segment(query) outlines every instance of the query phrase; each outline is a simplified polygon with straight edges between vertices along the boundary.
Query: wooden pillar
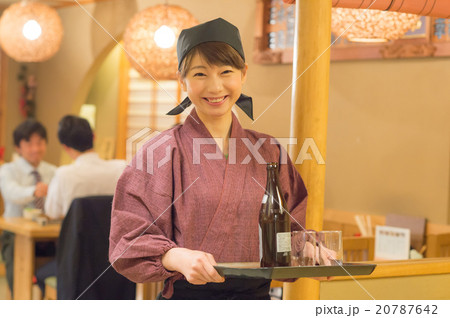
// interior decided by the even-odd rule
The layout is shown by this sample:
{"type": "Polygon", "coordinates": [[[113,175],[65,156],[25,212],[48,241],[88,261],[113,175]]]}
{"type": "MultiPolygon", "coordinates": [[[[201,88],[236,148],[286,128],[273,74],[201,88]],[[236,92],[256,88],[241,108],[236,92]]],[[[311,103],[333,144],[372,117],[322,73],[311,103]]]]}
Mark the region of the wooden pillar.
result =
{"type": "MultiPolygon", "coordinates": [[[[7,90],[8,68],[8,59],[5,53],[0,49],[0,147],[6,146],[6,127],[7,105],[7,90]]],[[[0,164],[2,164],[1,159],[0,157],[0,164]]]]}
{"type": "Polygon", "coordinates": [[[128,135],[128,129],[127,125],[128,115],[128,108],[129,86],[129,76],[130,64],[124,52],[121,50],[119,73],[119,83],[118,112],[116,144],[116,159],[126,159],[126,142],[128,135]]]}
{"type": "MultiPolygon", "coordinates": [[[[313,138],[314,143],[311,147],[316,146],[325,161],[326,155],[326,145],[329,79],[331,31],[331,14],[332,0],[296,0],[296,35],[294,52],[292,98],[291,115],[291,137],[297,138],[297,145],[291,148],[291,157],[296,163],[296,167],[304,180],[308,193],[308,200],[306,222],[306,229],[321,230],[323,221],[325,177],[325,165],[314,153],[312,148],[307,149],[312,159],[305,159],[301,165],[298,159],[305,138],[313,138]]],[[[300,279],[292,284],[284,283],[284,299],[319,299],[319,282],[311,279],[300,279]]]]}

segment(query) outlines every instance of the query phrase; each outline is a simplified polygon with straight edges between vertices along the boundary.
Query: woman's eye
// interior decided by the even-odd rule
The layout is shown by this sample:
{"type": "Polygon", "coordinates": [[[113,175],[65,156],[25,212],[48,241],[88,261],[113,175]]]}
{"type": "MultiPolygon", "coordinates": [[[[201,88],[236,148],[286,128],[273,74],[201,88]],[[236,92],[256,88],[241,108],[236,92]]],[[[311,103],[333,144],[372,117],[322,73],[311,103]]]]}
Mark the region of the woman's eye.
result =
{"type": "Polygon", "coordinates": [[[195,73],[194,76],[195,77],[205,76],[205,74],[203,73],[195,73]]]}
{"type": "Polygon", "coordinates": [[[226,70],[221,73],[223,74],[228,74],[234,72],[231,70],[226,70]]]}

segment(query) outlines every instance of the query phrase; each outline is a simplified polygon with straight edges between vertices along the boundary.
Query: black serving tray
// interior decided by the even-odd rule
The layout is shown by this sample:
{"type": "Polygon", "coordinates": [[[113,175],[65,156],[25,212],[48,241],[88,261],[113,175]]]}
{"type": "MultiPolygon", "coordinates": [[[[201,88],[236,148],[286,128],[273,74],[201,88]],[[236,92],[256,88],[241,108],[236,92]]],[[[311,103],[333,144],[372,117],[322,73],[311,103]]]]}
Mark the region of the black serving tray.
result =
{"type": "Polygon", "coordinates": [[[340,276],[346,276],[369,275],[373,272],[376,266],[375,264],[355,263],[345,263],[341,266],[297,266],[275,267],[259,267],[259,263],[253,263],[225,263],[219,264],[215,267],[219,274],[224,277],[260,278],[271,279],[288,279],[304,277],[317,277],[340,276]]]}

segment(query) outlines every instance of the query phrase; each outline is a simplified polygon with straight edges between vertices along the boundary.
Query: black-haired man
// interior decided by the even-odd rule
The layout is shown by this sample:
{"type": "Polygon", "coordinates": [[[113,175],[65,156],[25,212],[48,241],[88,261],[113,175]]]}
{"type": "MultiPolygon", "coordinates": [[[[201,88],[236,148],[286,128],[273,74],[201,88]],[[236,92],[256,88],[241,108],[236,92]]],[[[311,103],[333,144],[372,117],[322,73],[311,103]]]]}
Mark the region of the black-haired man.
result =
{"type": "Polygon", "coordinates": [[[66,214],[73,199],[81,197],[97,195],[110,195],[114,194],[117,181],[126,165],[125,161],[121,160],[104,160],[100,158],[93,148],[93,144],[94,134],[87,120],[78,116],[67,115],[60,120],[58,130],[58,137],[63,148],[67,153],[75,162],[69,165],[62,166],[58,168],[52,181],[49,186],[45,207],[45,212],[51,219],[63,218],[66,214]]]}
{"type": "MultiPolygon", "coordinates": [[[[58,130],[58,138],[63,148],[66,152],[74,161],[74,163],[62,166],[57,169],[54,177],[49,186],[48,193],[45,205],[45,211],[46,215],[53,219],[59,219],[64,218],[68,211],[73,199],[82,197],[98,195],[114,195],[116,184],[127,163],[123,160],[104,160],[100,158],[93,148],[93,143],[94,135],[88,121],[83,118],[71,115],[67,115],[60,120],[58,130]]],[[[42,292],[45,293],[45,278],[56,274],[57,268],[56,261],[52,261],[43,266],[36,271],[37,282],[42,292]]]]}
{"type": "MultiPolygon", "coordinates": [[[[0,170],[0,188],[4,201],[5,206],[4,217],[21,217],[25,208],[29,207],[42,209],[47,192],[48,184],[54,175],[56,167],[42,160],[47,150],[47,133],[45,127],[39,122],[33,119],[28,119],[15,128],[13,134],[13,138],[16,152],[21,156],[17,160],[3,165],[0,170]]],[[[6,231],[2,235],[2,254],[5,264],[8,284],[11,290],[13,290],[13,266],[14,244],[14,234],[6,231]]]]}

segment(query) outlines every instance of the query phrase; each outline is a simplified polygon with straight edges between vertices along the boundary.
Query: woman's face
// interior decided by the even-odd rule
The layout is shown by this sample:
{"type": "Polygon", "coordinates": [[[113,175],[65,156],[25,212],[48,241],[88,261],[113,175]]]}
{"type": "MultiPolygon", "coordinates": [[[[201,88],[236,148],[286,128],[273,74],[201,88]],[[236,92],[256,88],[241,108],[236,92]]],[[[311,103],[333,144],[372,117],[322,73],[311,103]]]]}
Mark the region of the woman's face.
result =
{"type": "Polygon", "coordinates": [[[202,57],[197,54],[192,59],[188,70],[185,77],[180,80],[183,90],[187,92],[189,98],[196,107],[197,113],[202,120],[214,120],[223,116],[231,116],[231,110],[241,93],[243,84],[246,78],[247,64],[243,71],[227,65],[217,66],[219,65],[208,65],[202,57]]]}

